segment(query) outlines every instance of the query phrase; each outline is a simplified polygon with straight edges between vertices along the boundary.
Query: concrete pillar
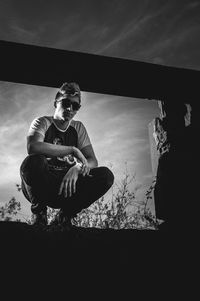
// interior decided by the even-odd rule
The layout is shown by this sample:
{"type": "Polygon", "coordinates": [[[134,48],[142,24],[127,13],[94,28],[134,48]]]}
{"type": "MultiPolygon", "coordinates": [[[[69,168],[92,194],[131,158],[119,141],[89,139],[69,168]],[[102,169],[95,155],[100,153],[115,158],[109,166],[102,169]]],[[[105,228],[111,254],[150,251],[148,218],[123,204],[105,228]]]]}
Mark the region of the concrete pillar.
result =
{"type": "Polygon", "coordinates": [[[188,104],[182,104],[174,102],[159,101],[158,103],[160,108],[160,116],[154,119],[153,124],[154,130],[153,134],[155,142],[158,159],[157,161],[156,182],[154,193],[156,215],[158,219],[164,220],[164,224],[171,228],[189,227],[194,226],[196,219],[196,214],[195,207],[197,204],[195,197],[196,190],[197,185],[196,176],[193,169],[196,163],[199,163],[197,152],[195,150],[194,135],[197,137],[197,125],[196,118],[193,119],[195,128],[192,125],[192,107],[188,104]],[[194,189],[194,182],[196,186],[194,189]]]}

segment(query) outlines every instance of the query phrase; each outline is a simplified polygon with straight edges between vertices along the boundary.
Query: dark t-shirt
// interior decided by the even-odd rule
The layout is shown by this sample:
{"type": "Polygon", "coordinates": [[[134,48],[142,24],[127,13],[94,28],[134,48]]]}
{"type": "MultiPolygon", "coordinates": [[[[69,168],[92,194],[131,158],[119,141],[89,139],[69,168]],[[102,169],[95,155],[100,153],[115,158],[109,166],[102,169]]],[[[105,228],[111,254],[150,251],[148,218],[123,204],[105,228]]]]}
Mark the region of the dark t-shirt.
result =
{"type": "MultiPolygon", "coordinates": [[[[67,128],[64,130],[59,129],[53,120],[53,116],[45,116],[39,117],[34,119],[31,124],[28,132],[28,136],[32,136],[36,132],[40,134],[44,137],[44,142],[63,145],[68,146],[75,146],[80,150],[86,146],[90,145],[91,142],[85,127],[82,122],[78,121],[72,119],[67,128]]],[[[64,157],[59,157],[47,158],[50,169],[57,170],[63,170],[68,169],[78,161],[72,155],[68,155],[64,157]]]]}

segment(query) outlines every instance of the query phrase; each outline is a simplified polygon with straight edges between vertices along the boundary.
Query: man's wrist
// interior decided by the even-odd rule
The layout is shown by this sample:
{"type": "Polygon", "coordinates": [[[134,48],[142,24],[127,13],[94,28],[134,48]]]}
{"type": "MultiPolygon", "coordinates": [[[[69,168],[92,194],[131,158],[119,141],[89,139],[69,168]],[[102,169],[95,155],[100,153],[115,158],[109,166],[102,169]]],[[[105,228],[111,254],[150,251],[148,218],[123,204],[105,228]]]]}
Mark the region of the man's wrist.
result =
{"type": "Polygon", "coordinates": [[[75,146],[71,146],[71,154],[75,155],[76,153],[77,148],[75,146]]]}
{"type": "Polygon", "coordinates": [[[80,162],[75,162],[77,163],[73,166],[76,167],[78,170],[80,174],[82,172],[83,164],[80,162]]]}

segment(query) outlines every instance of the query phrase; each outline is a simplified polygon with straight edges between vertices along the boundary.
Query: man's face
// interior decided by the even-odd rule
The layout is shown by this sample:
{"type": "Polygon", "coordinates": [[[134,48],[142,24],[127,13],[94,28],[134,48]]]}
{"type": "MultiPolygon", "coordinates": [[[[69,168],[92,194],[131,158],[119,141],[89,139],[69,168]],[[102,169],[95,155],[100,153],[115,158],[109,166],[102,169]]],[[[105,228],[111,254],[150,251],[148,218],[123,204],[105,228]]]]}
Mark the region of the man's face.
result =
{"type": "Polygon", "coordinates": [[[79,98],[78,96],[67,96],[67,98],[65,98],[56,102],[56,108],[55,113],[56,117],[64,122],[67,121],[69,121],[74,117],[78,110],[80,105],[79,98]]]}

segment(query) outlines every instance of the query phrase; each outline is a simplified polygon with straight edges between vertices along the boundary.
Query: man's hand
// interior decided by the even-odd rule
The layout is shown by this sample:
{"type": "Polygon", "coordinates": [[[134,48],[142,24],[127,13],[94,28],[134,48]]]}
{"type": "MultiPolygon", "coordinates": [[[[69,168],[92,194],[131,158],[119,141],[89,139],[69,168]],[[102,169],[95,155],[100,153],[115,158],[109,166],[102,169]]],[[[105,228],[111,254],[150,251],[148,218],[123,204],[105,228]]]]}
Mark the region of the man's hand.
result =
{"type": "Polygon", "coordinates": [[[64,197],[71,197],[72,195],[72,194],[76,192],[76,184],[78,177],[78,176],[80,172],[80,168],[75,165],[76,166],[71,167],[63,178],[59,191],[58,195],[61,195],[63,192],[64,197]]]}
{"type": "Polygon", "coordinates": [[[84,164],[83,165],[81,169],[81,173],[83,176],[87,175],[91,176],[89,175],[90,171],[90,168],[88,162],[87,162],[84,164]]]}

